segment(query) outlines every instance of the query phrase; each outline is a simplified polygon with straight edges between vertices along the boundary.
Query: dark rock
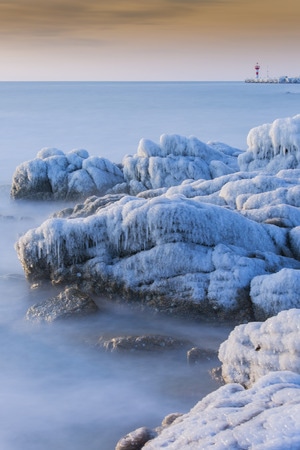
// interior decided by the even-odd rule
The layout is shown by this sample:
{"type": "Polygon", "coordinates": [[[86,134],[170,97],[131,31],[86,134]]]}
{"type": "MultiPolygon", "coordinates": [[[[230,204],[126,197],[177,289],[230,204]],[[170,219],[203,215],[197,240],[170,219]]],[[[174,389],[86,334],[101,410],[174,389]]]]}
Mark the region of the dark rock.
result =
{"type": "Polygon", "coordinates": [[[162,423],[162,427],[167,427],[171,425],[177,418],[182,416],[184,414],[180,413],[170,413],[172,414],[168,414],[163,420],[162,423]]]}
{"type": "Polygon", "coordinates": [[[145,427],[141,427],[132,432],[128,434],[124,437],[120,439],[115,448],[115,450],[141,450],[146,443],[157,436],[157,433],[153,430],[149,428],[145,427]]]}
{"type": "Polygon", "coordinates": [[[128,352],[143,351],[145,352],[162,351],[178,349],[183,349],[187,347],[191,343],[184,340],[177,339],[169,336],[155,335],[144,335],[140,336],[125,336],[115,337],[111,339],[107,340],[102,337],[98,340],[98,345],[108,351],[115,352],[128,352]]]}
{"type": "Polygon", "coordinates": [[[74,287],[69,287],[55,297],[49,299],[42,303],[31,306],[26,313],[26,319],[30,320],[34,320],[52,322],[58,319],[67,318],[77,316],[84,316],[98,311],[98,307],[92,299],[91,297],[74,287]]]}

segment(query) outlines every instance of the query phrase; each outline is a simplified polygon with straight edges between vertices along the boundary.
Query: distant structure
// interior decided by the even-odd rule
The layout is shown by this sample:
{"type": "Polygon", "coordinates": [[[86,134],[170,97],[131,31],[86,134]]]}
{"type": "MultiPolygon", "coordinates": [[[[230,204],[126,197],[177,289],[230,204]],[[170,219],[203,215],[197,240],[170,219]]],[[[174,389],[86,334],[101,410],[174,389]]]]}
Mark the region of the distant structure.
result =
{"type": "Polygon", "coordinates": [[[282,76],[275,78],[271,78],[270,79],[269,74],[267,69],[267,78],[261,78],[259,73],[260,69],[260,64],[257,62],[254,67],[255,71],[255,78],[250,78],[245,80],[246,83],[282,83],[280,84],[287,83],[300,83],[300,76],[298,77],[294,77],[282,76]]]}
{"type": "Polygon", "coordinates": [[[255,68],[254,66],[256,73],[256,80],[260,79],[259,78],[259,73],[260,67],[259,63],[256,63],[255,68]]]}

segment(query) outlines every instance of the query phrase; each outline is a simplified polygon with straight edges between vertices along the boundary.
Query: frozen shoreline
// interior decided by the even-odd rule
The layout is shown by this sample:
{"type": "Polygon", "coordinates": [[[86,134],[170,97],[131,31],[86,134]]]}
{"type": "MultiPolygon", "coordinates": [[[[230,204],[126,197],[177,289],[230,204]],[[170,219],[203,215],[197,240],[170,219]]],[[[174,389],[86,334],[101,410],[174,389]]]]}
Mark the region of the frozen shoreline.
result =
{"type": "MultiPolygon", "coordinates": [[[[213,269],[215,263],[218,267],[218,271],[212,271],[208,273],[204,272],[201,278],[203,282],[201,286],[205,289],[208,278],[210,280],[211,288],[214,286],[216,288],[210,290],[211,295],[217,295],[219,290],[219,296],[223,293],[225,294],[224,298],[226,298],[229,291],[222,289],[222,284],[216,284],[222,282],[223,283],[226,278],[228,279],[227,286],[235,289],[239,287],[242,280],[243,286],[243,293],[247,301],[249,290],[249,281],[250,283],[251,297],[253,301],[253,304],[258,305],[264,302],[264,308],[268,307],[267,315],[271,315],[276,314],[279,310],[288,305],[294,306],[295,296],[290,293],[289,287],[295,283],[297,283],[297,279],[294,275],[296,267],[287,268],[286,263],[288,258],[290,262],[293,261],[293,264],[298,264],[298,256],[294,257],[294,252],[297,251],[298,234],[297,227],[299,223],[298,215],[297,192],[297,185],[299,177],[298,174],[298,170],[294,167],[291,171],[289,166],[281,167],[284,171],[276,175],[269,173],[267,177],[261,175],[261,173],[256,176],[249,175],[245,176],[237,176],[234,172],[234,174],[227,173],[224,179],[224,169],[231,169],[226,163],[224,168],[224,160],[221,160],[207,164],[202,164],[202,174],[214,171],[214,179],[185,181],[183,183],[176,186],[164,186],[158,188],[159,184],[155,184],[155,189],[152,187],[149,191],[149,188],[145,191],[138,193],[141,186],[140,184],[143,173],[142,171],[145,166],[141,165],[138,160],[133,159],[128,158],[128,163],[134,167],[138,174],[140,180],[133,180],[130,185],[131,192],[131,196],[137,196],[141,201],[141,206],[143,201],[145,205],[148,205],[148,199],[153,198],[152,204],[155,204],[159,195],[164,195],[167,200],[166,203],[170,209],[171,205],[170,200],[176,196],[179,201],[181,197],[181,201],[185,197],[190,200],[190,207],[197,197],[197,201],[207,204],[213,203],[212,204],[221,208],[220,211],[225,208],[232,212],[234,212],[258,224],[262,225],[263,229],[275,230],[271,237],[271,241],[277,245],[280,250],[277,256],[273,251],[268,254],[260,248],[258,251],[246,250],[237,249],[237,247],[232,247],[228,248],[228,245],[221,244],[211,252],[202,251],[202,256],[206,255],[206,262],[209,261],[209,263],[206,267],[213,269]],[[286,236],[292,237],[290,243],[294,244],[292,249],[287,245],[286,236]],[[270,297],[268,302],[264,301],[267,292],[270,297]],[[287,273],[281,271],[281,268],[288,271],[287,273]],[[287,289],[283,295],[282,293],[282,289],[287,289]],[[221,174],[222,176],[215,177],[217,173],[221,174]],[[252,285],[253,274],[255,281],[252,285]],[[272,284],[272,289],[269,289],[270,283],[272,284]],[[223,180],[225,184],[220,183],[220,180],[223,180]],[[286,283],[286,279],[289,279],[289,283],[286,283]],[[209,255],[214,256],[210,259],[209,255]],[[268,224],[268,228],[264,226],[268,224]],[[234,263],[234,267],[232,267],[232,263],[234,263]]],[[[224,134],[224,128],[222,131],[222,125],[227,129],[228,135],[232,137],[232,128],[237,128],[237,135],[243,137],[246,133],[241,131],[250,124],[254,126],[258,123],[264,123],[265,118],[273,120],[277,117],[279,117],[277,112],[274,118],[274,111],[279,110],[281,114],[283,110],[289,112],[297,106],[295,101],[298,96],[289,94],[296,94],[297,85],[289,86],[287,92],[287,87],[281,86],[266,86],[265,88],[262,86],[233,86],[231,96],[228,101],[224,98],[220,96],[220,99],[214,103],[215,96],[218,96],[218,85],[210,85],[206,88],[213,94],[213,98],[209,100],[203,105],[205,114],[203,112],[203,118],[201,115],[201,110],[198,115],[198,107],[200,103],[198,96],[193,95],[193,99],[192,106],[190,101],[185,102],[177,102],[181,110],[177,120],[174,121],[173,112],[175,100],[169,104],[169,97],[168,100],[168,106],[172,108],[171,114],[168,108],[166,115],[167,117],[168,115],[169,123],[172,122],[172,130],[182,132],[182,124],[184,126],[184,118],[188,122],[190,127],[196,135],[203,136],[203,132],[209,135],[208,138],[218,136],[219,132],[224,134]],[[220,109],[223,104],[223,102],[230,106],[233,111],[237,106],[235,97],[239,92],[241,89],[245,94],[245,90],[252,93],[250,97],[242,95],[241,98],[246,99],[243,105],[238,104],[238,120],[233,118],[229,112],[228,116],[228,119],[224,121],[222,114],[226,114],[226,119],[228,111],[221,113],[222,109],[220,109]],[[207,128],[207,123],[203,120],[204,116],[208,120],[213,118],[213,126],[207,128]],[[255,112],[248,111],[256,105],[261,105],[255,112]],[[210,117],[210,105],[214,105],[213,113],[210,117]],[[186,113],[185,104],[188,109],[189,113],[186,113]],[[276,109],[277,102],[281,105],[276,109]],[[274,108],[270,113],[270,110],[271,106],[274,108]],[[264,114],[264,118],[262,121],[261,118],[264,114]],[[193,110],[193,104],[195,106],[195,110],[193,110]],[[246,115],[245,108],[248,110],[246,115]],[[248,120],[244,119],[247,115],[248,120]],[[264,106],[268,106],[268,108],[264,108],[264,106]],[[273,101],[270,103],[270,98],[273,101]],[[218,107],[217,112],[216,114],[216,108],[218,107]],[[193,111],[191,113],[191,106],[193,111]],[[194,122],[198,124],[195,126],[194,122]],[[259,100],[257,96],[257,95],[259,95],[259,100]],[[218,125],[218,124],[220,125],[220,130],[218,125]]],[[[47,133],[44,129],[36,136],[32,129],[30,127],[30,120],[33,120],[29,110],[29,116],[27,116],[27,110],[26,113],[26,117],[30,117],[24,123],[24,127],[27,129],[25,134],[21,123],[20,127],[13,127],[14,133],[17,128],[19,130],[18,137],[21,145],[16,144],[15,141],[10,144],[15,146],[15,148],[20,148],[20,153],[13,156],[19,162],[32,157],[32,150],[41,148],[40,144],[36,143],[41,142],[43,146],[48,144],[60,145],[61,143],[63,149],[72,149],[74,145],[72,141],[75,141],[75,145],[82,145],[78,133],[71,134],[76,127],[76,126],[72,128],[71,133],[69,126],[71,122],[63,120],[64,128],[63,132],[66,139],[60,140],[56,131],[56,128],[54,132],[53,123],[53,117],[55,116],[52,111],[56,111],[55,106],[52,102],[49,109],[49,114],[47,113],[47,133]],[[28,141],[29,135],[34,137],[28,141]],[[49,133],[51,134],[51,140],[48,139],[49,133]]],[[[102,387],[95,382],[94,378],[92,384],[98,388],[94,390],[94,395],[89,392],[86,385],[84,388],[80,380],[80,376],[89,380],[89,374],[85,372],[83,366],[81,376],[78,368],[78,382],[75,386],[72,381],[72,377],[71,376],[70,393],[70,400],[65,402],[73,405],[76,417],[81,417],[82,424],[85,424],[88,417],[88,413],[85,420],[80,413],[82,408],[76,409],[76,404],[72,403],[71,399],[72,383],[78,395],[74,396],[80,398],[79,392],[85,392],[87,395],[83,398],[87,398],[86,405],[82,398],[80,402],[84,403],[84,411],[93,413],[94,418],[91,423],[93,423],[93,431],[88,427],[90,431],[87,431],[85,436],[89,438],[91,446],[94,449],[91,436],[96,436],[97,432],[96,427],[101,435],[102,425],[102,421],[104,426],[102,435],[107,429],[107,425],[104,425],[104,420],[101,415],[98,407],[94,409],[95,401],[93,399],[95,394],[101,398],[101,393],[104,386],[108,387],[107,384],[108,380],[104,381],[102,387]],[[90,397],[91,401],[88,400],[90,397]]],[[[92,150],[92,154],[99,154],[99,148],[103,147],[105,151],[109,150],[106,146],[107,143],[112,144],[109,141],[109,133],[114,134],[116,130],[116,128],[120,130],[118,143],[122,143],[125,133],[127,138],[129,134],[130,134],[134,142],[138,141],[132,134],[128,132],[128,128],[125,123],[123,130],[121,123],[121,128],[118,128],[120,124],[112,120],[111,109],[109,107],[106,103],[105,108],[105,115],[108,111],[107,117],[111,118],[113,127],[109,128],[109,126],[105,128],[107,131],[103,137],[105,145],[104,145],[97,141],[97,145],[96,148],[92,140],[93,132],[90,132],[87,137],[85,133],[82,143],[92,150]],[[126,129],[127,133],[121,131],[126,129]]],[[[159,135],[159,131],[154,127],[156,129],[151,129],[151,133],[147,133],[147,128],[141,128],[140,124],[149,124],[149,114],[148,103],[141,102],[142,108],[138,109],[137,102],[131,102],[129,106],[135,106],[129,110],[134,112],[135,116],[138,115],[138,111],[142,110],[141,119],[136,126],[138,130],[138,137],[143,136],[147,136],[153,139],[159,135]]],[[[158,415],[160,406],[156,408],[156,412],[151,420],[146,419],[141,423],[132,412],[130,408],[138,408],[138,404],[131,405],[131,401],[127,399],[128,403],[124,402],[125,408],[132,416],[133,426],[132,424],[126,427],[124,426],[124,435],[127,430],[143,424],[150,426],[152,426],[159,423],[158,415]]],[[[40,300],[38,301],[44,300],[38,294],[39,289],[34,296],[30,295],[30,300],[24,300],[22,296],[22,302],[18,306],[20,312],[20,316],[24,315],[25,317],[27,307],[29,308],[35,301],[40,300]]],[[[57,391],[60,381],[64,376],[65,368],[60,372],[62,373],[55,376],[56,384],[52,389],[47,384],[45,380],[44,380],[46,373],[43,376],[43,370],[40,368],[41,382],[49,392],[54,392],[54,398],[56,397],[57,391]]],[[[159,177],[155,177],[155,170],[148,174],[152,176],[143,177],[143,181],[153,183],[164,182],[166,178],[166,174],[159,172],[159,177]]],[[[29,222],[22,224],[20,228],[21,234],[25,234],[28,228],[35,228],[43,225],[46,218],[45,215],[39,222],[38,220],[32,221],[32,227],[29,222]]],[[[67,408],[63,408],[66,414],[61,417],[61,435],[67,437],[67,435],[70,443],[73,437],[69,434],[65,428],[68,422],[67,418],[68,416],[67,408]]],[[[21,437],[23,431],[22,424],[24,419],[19,421],[18,416],[18,411],[14,411],[16,412],[10,416],[15,418],[15,430],[21,437]]],[[[5,267],[5,273],[10,270],[10,266],[14,271],[16,266],[18,273],[22,274],[21,269],[17,264],[10,262],[10,258],[6,259],[8,260],[3,262],[3,267],[5,267]]],[[[28,219],[28,211],[21,206],[25,204],[23,201],[14,202],[18,205],[16,217],[27,216],[28,219]]],[[[28,394],[28,399],[31,395],[35,400],[41,418],[44,417],[45,412],[43,408],[39,403],[35,395],[34,391],[29,389],[28,394]]],[[[110,415],[121,422],[125,423],[123,419],[115,412],[112,412],[114,401],[112,401],[112,410],[108,407],[111,403],[111,399],[107,402],[107,414],[110,415]]],[[[45,339],[45,343],[47,340],[46,336],[47,332],[46,330],[50,331],[51,327],[56,327],[56,325],[54,324],[49,327],[41,325],[41,330],[44,329],[45,335],[43,339],[43,333],[41,332],[40,337],[41,343],[45,339]]],[[[282,153],[282,162],[289,163],[293,158],[293,149],[291,144],[290,149],[292,154],[284,155],[282,153]]],[[[37,207],[32,208],[33,217],[37,218],[37,215],[44,206],[41,202],[36,203],[37,207]]],[[[51,412],[53,409],[53,417],[55,416],[53,403],[47,401],[42,403],[49,405],[49,411],[46,413],[49,414],[50,423],[53,422],[51,418],[51,412]]],[[[72,119],[72,123],[76,121],[83,114],[81,109],[80,114],[78,114],[73,109],[70,116],[72,119]]],[[[166,128],[164,119],[159,114],[158,120],[163,128],[162,131],[171,131],[169,125],[166,128]]],[[[141,388],[139,399],[144,398],[144,405],[147,405],[151,416],[151,407],[147,401],[147,396],[143,393],[141,388]]],[[[177,272],[177,280],[178,284],[174,284],[175,292],[177,292],[177,286],[181,285],[183,281],[182,274],[177,272]]],[[[65,355],[66,360],[72,364],[78,364],[78,355],[72,359],[69,355],[65,355]]],[[[61,223],[68,223],[68,213],[66,211],[60,215],[56,215],[56,218],[66,219],[66,222],[62,221],[61,223]]],[[[180,255],[185,255],[183,242],[174,246],[174,248],[180,249],[180,255]]],[[[79,438],[74,446],[80,450],[84,447],[80,447],[80,430],[76,430],[76,434],[79,438]]],[[[39,128],[43,121],[37,120],[35,116],[33,119],[34,129],[39,128]]],[[[80,208],[77,208],[77,211],[73,215],[72,221],[80,220],[80,208]]],[[[8,229],[5,235],[13,235],[13,225],[9,226],[8,222],[6,226],[8,229]]],[[[116,197],[119,195],[128,195],[128,192],[122,192],[122,188],[118,190],[120,191],[110,194],[116,197]]],[[[127,271],[129,269],[124,260],[122,264],[119,265],[120,273],[122,273],[124,267],[127,271]]],[[[97,397],[97,405],[105,405],[105,396],[101,399],[97,397]]],[[[177,270],[180,270],[180,265],[184,266],[185,262],[185,258],[181,258],[180,262],[177,266],[177,270]]],[[[189,296],[196,285],[199,289],[200,284],[195,283],[190,285],[191,289],[188,293],[189,296]]],[[[40,444],[44,438],[49,435],[46,429],[43,435],[40,435],[40,444]]],[[[131,151],[135,146],[135,144],[130,144],[125,140],[127,147],[131,151]]],[[[171,407],[164,407],[166,413],[178,409],[171,407]]],[[[31,425],[27,423],[28,430],[32,430],[34,435],[35,425],[31,425]]],[[[143,275],[138,273],[136,274],[133,273],[132,280],[137,274],[139,280],[143,280],[143,275]]],[[[262,318],[264,311],[257,308],[256,313],[262,318]]],[[[161,106],[160,102],[158,102],[159,111],[163,115],[165,109],[161,106]]],[[[101,365],[95,361],[94,369],[101,370],[101,365]]],[[[119,146],[120,153],[124,154],[127,152],[123,146],[119,146]]],[[[256,161],[254,157],[251,164],[256,164],[259,162],[259,166],[264,161],[256,161]]],[[[129,124],[132,122],[132,116],[130,113],[126,123],[129,124]]],[[[56,211],[61,209],[63,207],[61,202],[56,204],[57,206],[56,211]]],[[[157,264],[156,270],[157,276],[163,275],[159,269],[157,264]]],[[[183,86],[183,90],[185,93],[189,92],[190,87],[183,86]]],[[[135,261],[143,262],[142,253],[135,261]]],[[[145,272],[150,279],[153,274],[149,270],[145,272]]],[[[164,257],[165,253],[161,252],[162,260],[166,265],[166,260],[164,257]]],[[[20,396],[20,407],[16,409],[22,411],[22,404],[21,400],[22,396],[20,396]]],[[[260,172],[265,169],[257,166],[255,170],[260,172]]],[[[266,148],[265,150],[261,149],[261,155],[268,153],[266,148]]],[[[46,98],[45,106],[45,110],[50,105],[46,98]]],[[[194,85],[192,91],[198,92],[198,87],[194,85]]],[[[99,111],[96,107],[97,111],[93,109],[93,110],[99,119],[99,111]]],[[[224,142],[233,142],[234,139],[224,139],[224,142]]],[[[223,95],[224,88],[226,92],[228,85],[222,87],[222,95],[223,95]]],[[[52,86],[49,92],[55,91],[57,87],[52,86]]],[[[87,222],[89,217],[82,217],[83,222],[87,222]]],[[[63,397],[63,398],[68,399],[68,389],[63,397]]],[[[134,94],[134,87],[130,89],[130,95],[134,94]]],[[[167,94],[173,90],[168,87],[166,87],[167,94]]],[[[30,330],[36,326],[32,324],[28,324],[30,330]]],[[[21,372],[23,376],[26,380],[26,366],[24,373],[21,372]]],[[[68,107],[63,109],[63,113],[67,114],[68,107]]],[[[90,88],[86,89],[89,86],[85,86],[84,89],[86,94],[90,88]]],[[[245,141],[240,137],[236,139],[243,143],[245,141]]],[[[90,202],[90,207],[96,206],[96,203],[90,202]]],[[[204,394],[197,394],[197,398],[202,398],[204,394]]],[[[58,408],[62,408],[58,400],[56,403],[58,408]]],[[[7,418],[7,422],[9,423],[10,415],[8,411],[7,418]]],[[[280,160],[278,158],[276,162],[273,166],[277,166],[280,160]]],[[[118,275],[117,267],[116,265],[113,270],[118,275]]],[[[182,163],[186,164],[187,159],[181,159],[182,163]]],[[[118,400],[123,399],[123,393],[121,393],[118,400]]],[[[161,396],[161,402],[165,402],[165,397],[161,396]]],[[[227,157],[228,155],[228,151],[233,148],[227,146],[227,157]]],[[[165,168],[172,167],[171,164],[165,165],[164,165],[165,168]]],[[[63,104],[70,106],[67,101],[64,100],[63,104]]],[[[171,259],[173,254],[169,255],[171,261],[175,261],[175,258],[171,259]]],[[[2,147],[6,148],[10,151],[7,145],[3,144],[2,147]]],[[[127,205],[128,209],[133,206],[133,203],[127,205]]],[[[115,392],[119,392],[117,386],[114,387],[115,392]]],[[[175,157],[173,157],[172,163],[174,168],[175,157]]],[[[153,258],[154,263],[151,267],[155,268],[155,258],[153,258]]],[[[209,208],[206,207],[202,210],[207,212],[209,208]]],[[[91,119],[91,115],[87,115],[88,121],[91,119]]],[[[214,149],[220,150],[219,146],[215,146],[214,149]]],[[[181,411],[185,408],[181,406],[178,410],[181,411]]],[[[223,218],[222,211],[218,217],[223,218]]],[[[36,426],[39,423],[38,418],[36,418],[36,426]]],[[[39,398],[44,398],[44,394],[42,393],[39,398]]],[[[222,145],[223,151],[226,147],[225,144],[222,145]]],[[[282,152],[279,152],[280,155],[286,147],[282,147],[282,152]]],[[[173,174],[176,174],[176,170],[173,168],[173,174]]],[[[46,365],[49,364],[46,360],[43,360],[46,365]]],[[[39,110],[38,105],[35,105],[37,111],[39,110]]],[[[99,128],[99,124],[97,121],[97,131],[99,128]]],[[[118,116],[115,117],[120,117],[120,113],[118,109],[118,116]]],[[[138,417],[141,418],[141,414],[137,413],[138,417]]],[[[229,214],[226,216],[237,217],[229,214]]],[[[174,372],[171,376],[177,376],[174,372]]],[[[18,386],[22,387],[22,381],[18,386]]],[[[128,392],[130,392],[130,386],[128,386],[128,392]]],[[[194,254],[196,255],[195,246],[194,248],[194,254]]],[[[106,154],[105,157],[110,156],[110,154],[106,154]]],[[[253,225],[253,231],[256,226],[257,225],[253,225]]],[[[198,267],[200,267],[200,260],[198,263],[198,267]]],[[[202,338],[207,342],[205,336],[202,338]]],[[[214,229],[211,226],[212,234],[214,229]]],[[[231,296],[234,292],[231,289],[231,296]]],[[[9,325],[9,327],[14,326],[16,327],[16,325],[9,325]]],[[[32,94],[34,87],[33,85],[31,94],[32,94]]],[[[121,90],[117,86],[117,91],[121,90]]],[[[85,122],[83,122],[83,129],[85,125],[85,122]]],[[[244,162],[249,164],[249,160],[244,162]]],[[[27,205],[32,203],[27,201],[27,205]]],[[[240,237],[241,242],[244,237],[240,237]]],[[[205,377],[200,377],[202,381],[205,377]]],[[[52,435],[53,443],[55,439],[52,435]]],[[[22,343],[19,347],[23,348],[22,343]]],[[[206,102],[206,96],[203,101],[206,102]]],[[[272,169],[272,163],[269,169],[272,169]]],[[[17,283],[15,282],[15,287],[17,287],[17,283]]],[[[56,356],[53,360],[59,356],[57,354],[56,356]]],[[[269,153],[272,154],[271,148],[269,153]]],[[[148,85],[144,87],[148,89],[148,85]]],[[[157,108],[155,113],[157,116],[157,108]]],[[[246,128],[247,132],[250,128],[246,128]]],[[[117,159],[112,155],[113,159],[117,159]]],[[[296,157],[293,161],[297,161],[296,157]]],[[[249,242],[249,246],[251,247],[251,243],[249,242]]],[[[14,254],[15,260],[17,256],[14,254]]],[[[192,260],[188,262],[192,264],[192,260]]],[[[239,291],[239,295],[241,295],[241,291],[239,291]]],[[[7,307],[7,311],[9,311],[9,307],[7,307]]],[[[12,405],[12,413],[14,409],[12,405]]],[[[111,450],[113,443],[109,449],[111,450]]],[[[114,209],[113,203],[111,206],[114,209]]],[[[174,305],[171,306],[174,310],[174,305]]],[[[146,144],[146,151],[148,148],[146,144]]],[[[89,166],[92,168],[93,164],[89,166]]],[[[88,202],[86,206],[88,209],[88,202]]],[[[171,241],[168,245],[173,243],[171,241]]],[[[115,259],[113,263],[117,262],[115,259]]],[[[158,154],[154,157],[157,158],[158,154]]],[[[17,163],[13,166],[16,167],[17,163]]],[[[152,92],[151,96],[152,98],[153,90],[152,92]]],[[[161,145],[159,143],[155,145],[161,145]]],[[[143,147],[145,151],[145,146],[143,146],[143,147]]],[[[186,172],[190,174],[192,172],[186,172]]],[[[84,213],[84,207],[82,212],[84,213]]],[[[257,227],[258,230],[261,227],[257,227]]],[[[5,249],[6,247],[6,241],[5,243],[5,249]]],[[[189,248],[192,248],[191,244],[189,248]]],[[[165,245],[165,251],[167,248],[165,245]]],[[[8,251],[12,253],[12,250],[8,251]]],[[[200,289],[197,291],[200,293],[200,289]]],[[[14,305],[18,302],[14,302],[14,305]]],[[[11,373],[8,370],[7,373],[11,373]]],[[[151,396],[153,398],[153,392],[151,396]]],[[[44,419],[43,423],[46,423],[44,419]]],[[[94,123],[92,119],[92,124],[94,123]]],[[[93,103],[94,107],[95,103],[93,103]]],[[[8,169],[7,173],[9,173],[8,169]]],[[[137,219],[138,215],[136,215],[137,219]]],[[[195,395],[196,390],[194,392],[195,395]]],[[[101,448],[103,448],[103,444],[101,448]]],[[[9,440],[9,433],[8,438],[9,440]]]]}

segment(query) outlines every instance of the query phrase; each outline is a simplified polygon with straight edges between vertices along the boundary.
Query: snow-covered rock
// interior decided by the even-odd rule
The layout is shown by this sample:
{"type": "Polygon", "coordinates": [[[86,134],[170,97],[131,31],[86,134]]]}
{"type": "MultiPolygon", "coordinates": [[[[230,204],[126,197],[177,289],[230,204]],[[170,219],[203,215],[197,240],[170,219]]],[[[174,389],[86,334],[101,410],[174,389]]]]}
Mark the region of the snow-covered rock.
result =
{"type": "Polygon", "coordinates": [[[163,428],[159,436],[147,442],[142,448],[146,450],[157,450],[161,449],[176,450],[184,450],[199,449],[204,450],[212,448],[220,450],[237,449],[268,450],[282,449],[296,450],[300,448],[300,376],[288,371],[268,374],[247,390],[239,384],[230,384],[223,386],[203,399],[188,413],[176,419],[169,427],[163,428]]]}
{"type": "Polygon", "coordinates": [[[101,199],[93,196],[82,205],[77,206],[69,216],[64,213],[61,218],[51,218],[38,228],[27,232],[17,243],[18,255],[30,282],[46,278],[56,282],[76,282],[87,283],[95,292],[109,291],[144,301],[161,310],[182,314],[192,314],[191,309],[198,314],[205,314],[226,316],[233,311],[239,311],[248,318],[252,308],[249,295],[250,283],[255,276],[278,271],[284,267],[300,268],[300,263],[294,259],[281,256],[282,248],[277,244],[268,226],[256,223],[231,210],[184,197],[164,195],[148,199],[126,196],[107,196],[101,199]]]}
{"type": "Polygon", "coordinates": [[[124,181],[122,171],[114,164],[105,158],[91,157],[86,150],[81,149],[77,149],[65,154],[60,150],[49,148],[45,148],[40,151],[35,159],[23,163],[17,167],[13,177],[11,192],[11,196],[16,199],[51,200],[71,200],[85,198],[93,194],[102,195],[109,189],[115,185],[124,181]]]}
{"type": "Polygon", "coordinates": [[[187,179],[197,180],[198,179],[208,179],[234,172],[238,170],[237,155],[241,152],[224,144],[218,143],[209,145],[202,142],[195,137],[188,138],[178,135],[167,135],[165,134],[160,137],[159,145],[147,139],[142,139],[139,144],[137,152],[134,156],[128,155],[123,159],[124,177],[128,183],[137,182],[141,183],[146,189],[154,189],[176,185],[187,179]]]}
{"type": "Polygon", "coordinates": [[[250,293],[252,304],[255,311],[255,317],[260,320],[264,320],[268,317],[274,316],[281,311],[293,308],[300,308],[300,298],[299,294],[300,290],[300,270],[284,268],[273,274],[256,276],[252,279],[250,293]]]}
{"type": "Polygon", "coordinates": [[[253,316],[260,320],[282,310],[299,305],[291,293],[300,265],[300,171],[297,164],[284,164],[280,161],[298,157],[300,115],[289,119],[281,119],[253,130],[248,135],[249,150],[243,153],[221,143],[204,143],[193,137],[188,138],[177,135],[162,135],[158,144],[146,139],[141,139],[136,155],[125,157],[123,163],[124,178],[119,168],[99,158],[90,157],[84,149],[67,154],[55,149],[43,149],[36,159],[19,167],[11,192],[17,192],[16,186],[24,186],[23,197],[28,187],[31,197],[42,195],[64,199],[89,193],[88,185],[98,196],[103,190],[110,193],[103,197],[89,197],[86,202],[60,212],[39,227],[20,238],[17,244],[18,255],[29,280],[34,281],[45,277],[55,282],[79,283],[97,292],[107,291],[142,300],[163,311],[190,315],[192,310],[198,314],[213,314],[224,317],[234,311],[243,320],[253,316]],[[254,158],[252,165],[245,162],[249,155],[254,158]],[[239,171],[238,160],[243,171],[239,171]],[[280,272],[283,268],[292,270],[280,272]],[[107,180],[112,182],[110,189],[107,180]]]}
{"type": "Polygon", "coordinates": [[[289,370],[300,374],[300,309],[292,309],[280,312],[277,316],[272,317],[263,322],[250,322],[247,324],[236,326],[226,341],[222,343],[219,349],[219,358],[222,363],[222,376],[227,383],[239,383],[244,386],[249,387],[260,378],[270,372],[275,371],[289,370]]]}
{"type": "Polygon", "coordinates": [[[300,114],[293,117],[278,119],[270,124],[265,124],[251,129],[248,135],[247,140],[248,147],[247,151],[238,157],[238,162],[241,170],[246,171],[254,171],[263,169],[271,173],[277,173],[280,169],[300,168],[300,114]]]}

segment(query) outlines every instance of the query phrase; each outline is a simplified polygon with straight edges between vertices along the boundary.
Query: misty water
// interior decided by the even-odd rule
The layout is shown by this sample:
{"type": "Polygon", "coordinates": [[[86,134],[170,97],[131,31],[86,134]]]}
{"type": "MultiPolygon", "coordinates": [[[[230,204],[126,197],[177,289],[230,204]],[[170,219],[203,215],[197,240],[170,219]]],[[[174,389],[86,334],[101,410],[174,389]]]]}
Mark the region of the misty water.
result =
{"type": "Polygon", "coordinates": [[[195,345],[210,350],[217,350],[221,342],[226,339],[233,325],[203,323],[157,316],[149,311],[118,304],[104,297],[95,299],[99,306],[99,313],[91,317],[46,324],[35,324],[24,320],[27,309],[32,305],[55,295],[58,291],[50,285],[33,289],[26,281],[14,248],[18,236],[30,228],[38,226],[53,212],[63,208],[64,204],[42,202],[12,201],[9,194],[12,175],[17,165],[33,158],[42,147],[55,147],[67,152],[74,148],[86,148],[91,155],[104,156],[114,162],[120,162],[125,154],[135,154],[139,139],[144,137],[158,142],[161,133],[193,135],[204,141],[220,141],[245,150],[247,133],[253,127],[280,117],[292,116],[300,112],[300,85],[258,85],[239,83],[0,83],[0,233],[1,239],[0,266],[0,330],[1,348],[0,395],[0,448],[7,450],[74,450],[113,450],[120,437],[139,426],[158,426],[164,416],[172,412],[187,412],[199,399],[219,386],[211,377],[209,371],[219,365],[218,359],[213,357],[194,367],[188,366],[185,353],[173,351],[156,354],[111,354],[100,351],[95,344],[100,336],[109,337],[132,334],[163,334],[190,340],[195,345]]]}

